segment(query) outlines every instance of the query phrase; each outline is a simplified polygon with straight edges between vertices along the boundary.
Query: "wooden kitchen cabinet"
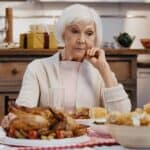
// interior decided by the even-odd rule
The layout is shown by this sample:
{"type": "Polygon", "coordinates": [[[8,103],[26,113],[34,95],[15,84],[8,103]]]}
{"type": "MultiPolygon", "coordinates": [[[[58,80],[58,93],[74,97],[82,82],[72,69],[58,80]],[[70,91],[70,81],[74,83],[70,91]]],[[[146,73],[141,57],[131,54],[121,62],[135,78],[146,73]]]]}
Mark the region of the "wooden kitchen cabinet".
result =
{"type": "MultiPolygon", "coordinates": [[[[16,98],[20,89],[23,76],[23,75],[28,64],[30,62],[34,59],[37,58],[47,57],[54,54],[57,50],[42,49],[44,50],[34,49],[7,49],[3,50],[0,50],[0,120],[3,116],[6,110],[5,106],[7,107],[6,103],[5,102],[5,96],[8,96],[12,98],[16,98]]],[[[125,85],[125,89],[128,93],[132,103],[132,107],[135,108],[137,104],[136,92],[137,80],[136,74],[137,70],[137,55],[139,50],[111,50],[107,49],[106,52],[107,59],[113,71],[116,75],[119,81],[120,82],[125,85]]],[[[141,53],[146,53],[146,51],[142,51],[141,53]]]]}
{"type": "Polygon", "coordinates": [[[55,51],[56,53],[56,50],[40,50],[37,49],[35,50],[10,49],[5,50],[7,49],[2,50],[1,48],[0,53],[0,120],[1,120],[8,108],[7,109],[8,103],[7,105],[6,100],[8,95],[10,99],[15,99],[17,96],[19,92],[21,85],[24,73],[28,64],[34,59],[43,57],[47,57],[54,54],[55,51]]]}
{"type": "Polygon", "coordinates": [[[135,55],[122,55],[124,56],[118,55],[107,55],[107,59],[113,72],[114,72],[119,82],[123,84],[125,89],[128,94],[128,95],[131,100],[132,105],[132,109],[136,108],[137,104],[137,95],[136,91],[137,87],[137,56],[135,55]]]}

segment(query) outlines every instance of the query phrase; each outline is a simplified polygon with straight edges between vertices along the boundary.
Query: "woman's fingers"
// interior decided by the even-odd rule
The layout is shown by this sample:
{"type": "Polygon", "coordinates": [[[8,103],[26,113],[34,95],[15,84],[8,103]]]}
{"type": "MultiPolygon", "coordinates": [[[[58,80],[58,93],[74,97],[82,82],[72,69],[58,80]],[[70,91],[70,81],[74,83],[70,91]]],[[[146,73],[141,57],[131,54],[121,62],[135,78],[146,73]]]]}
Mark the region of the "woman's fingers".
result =
{"type": "Polygon", "coordinates": [[[99,58],[99,56],[104,55],[105,55],[104,50],[97,48],[90,48],[92,49],[88,49],[86,53],[86,56],[89,57],[94,57],[99,58]]]}
{"type": "Polygon", "coordinates": [[[86,53],[86,56],[90,57],[94,56],[96,50],[93,48],[92,49],[88,49],[86,53]]]}

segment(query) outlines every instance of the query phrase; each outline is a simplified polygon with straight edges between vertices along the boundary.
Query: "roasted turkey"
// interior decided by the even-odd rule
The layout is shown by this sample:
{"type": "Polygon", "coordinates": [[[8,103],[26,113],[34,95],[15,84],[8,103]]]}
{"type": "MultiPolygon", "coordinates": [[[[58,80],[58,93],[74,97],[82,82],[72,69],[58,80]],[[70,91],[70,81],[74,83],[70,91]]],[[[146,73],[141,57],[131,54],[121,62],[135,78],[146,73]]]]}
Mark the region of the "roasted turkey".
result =
{"type": "Polygon", "coordinates": [[[76,124],[75,120],[72,118],[67,114],[63,112],[58,111],[51,108],[44,108],[40,107],[30,108],[17,106],[13,106],[10,108],[10,112],[16,115],[16,118],[11,121],[9,127],[6,129],[7,133],[8,136],[16,138],[21,138],[38,139],[42,139],[61,138],[74,137],[82,135],[86,133],[86,127],[82,125],[76,124]]]}

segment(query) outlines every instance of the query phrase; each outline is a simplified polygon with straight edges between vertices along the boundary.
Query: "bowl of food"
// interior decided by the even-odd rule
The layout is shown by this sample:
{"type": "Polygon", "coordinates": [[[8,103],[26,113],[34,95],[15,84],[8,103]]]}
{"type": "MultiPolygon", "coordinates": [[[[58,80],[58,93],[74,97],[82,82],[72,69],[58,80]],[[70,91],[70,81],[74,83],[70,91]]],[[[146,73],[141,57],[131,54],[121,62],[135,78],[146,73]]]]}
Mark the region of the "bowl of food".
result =
{"type": "Polygon", "coordinates": [[[143,38],[141,39],[140,40],[140,41],[144,48],[149,49],[150,47],[150,38],[143,38]]]}
{"type": "Polygon", "coordinates": [[[133,126],[121,125],[109,124],[108,127],[109,132],[112,136],[112,137],[116,139],[117,142],[121,145],[125,147],[136,148],[150,148],[150,133],[149,135],[150,130],[150,126],[133,126]]]}
{"type": "Polygon", "coordinates": [[[115,138],[117,142],[121,145],[125,147],[136,148],[150,148],[150,133],[149,135],[150,129],[150,113],[148,112],[150,108],[150,104],[149,104],[143,109],[136,109],[135,111],[127,113],[112,112],[109,116],[108,119],[108,123],[107,125],[109,132],[113,138],[115,138]]]}

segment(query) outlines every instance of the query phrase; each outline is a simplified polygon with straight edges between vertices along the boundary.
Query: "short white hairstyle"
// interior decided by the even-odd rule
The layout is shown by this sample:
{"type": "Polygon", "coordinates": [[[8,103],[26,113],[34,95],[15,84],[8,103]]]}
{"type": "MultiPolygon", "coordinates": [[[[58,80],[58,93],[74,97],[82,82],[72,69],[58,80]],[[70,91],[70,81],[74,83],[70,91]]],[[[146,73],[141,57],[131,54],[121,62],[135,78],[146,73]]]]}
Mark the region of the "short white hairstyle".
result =
{"type": "Polygon", "coordinates": [[[59,18],[56,23],[56,37],[58,44],[59,45],[64,46],[64,43],[63,34],[65,30],[66,26],[67,26],[75,22],[82,21],[88,22],[90,23],[94,23],[96,28],[96,45],[94,46],[100,47],[102,42],[102,25],[100,16],[97,13],[94,9],[84,5],[78,4],[74,4],[66,8],[65,9],[62,14],[59,18]]]}

